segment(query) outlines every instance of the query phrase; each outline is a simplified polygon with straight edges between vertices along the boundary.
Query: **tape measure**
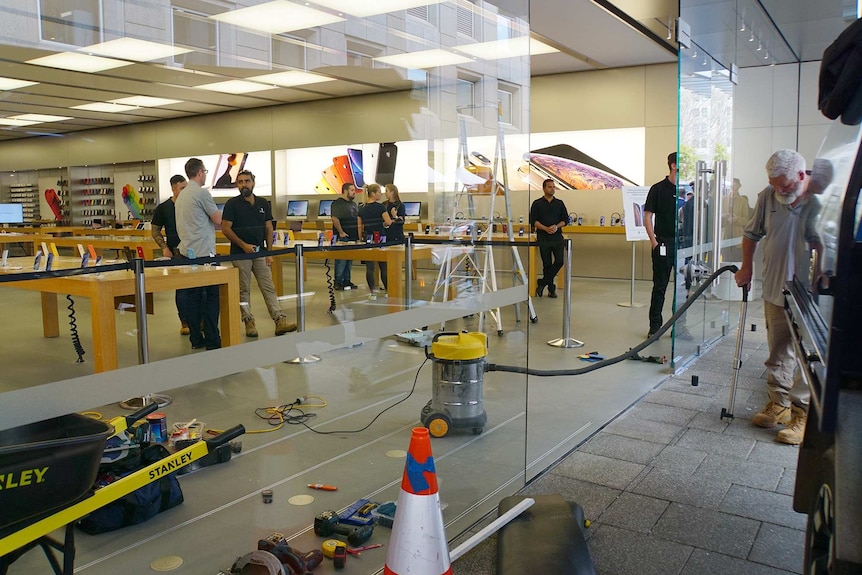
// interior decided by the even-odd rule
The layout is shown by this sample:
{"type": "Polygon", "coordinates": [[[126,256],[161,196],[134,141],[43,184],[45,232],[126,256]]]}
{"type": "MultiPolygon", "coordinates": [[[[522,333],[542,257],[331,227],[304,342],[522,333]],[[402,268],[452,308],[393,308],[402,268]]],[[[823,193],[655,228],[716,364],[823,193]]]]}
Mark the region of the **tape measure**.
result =
{"type": "Polygon", "coordinates": [[[336,540],[331,539],[329,540],[325,540],[322,544],[322,551],[325,557],[333,559],[335,569],[340,569],[344,567],[346,563],[347,547],[346,543],[336,540]]]}

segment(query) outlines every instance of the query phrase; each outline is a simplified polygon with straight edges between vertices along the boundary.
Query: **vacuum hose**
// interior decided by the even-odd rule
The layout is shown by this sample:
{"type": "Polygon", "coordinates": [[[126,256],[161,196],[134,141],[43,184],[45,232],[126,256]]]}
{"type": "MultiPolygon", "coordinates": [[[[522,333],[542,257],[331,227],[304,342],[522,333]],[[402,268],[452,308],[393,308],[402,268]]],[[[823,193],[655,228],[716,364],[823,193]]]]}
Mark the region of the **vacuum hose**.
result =
{"type": "Polygon", "coordinates": [[[710,275],[690,296],[679,308],[673,316],[655,333],[649,338],[637,346],[618,356],[600,361],[579,369],[559,370],[545,370],[531,369],[526,367],[502,365],[487,363],[485,367],[485,372],[496,371],[518,373],[544,377],[581,375],[615,364],[630,358],[637,359],[639,352],[658,340],[687,310],[697,299],[719,276],[728,271],[735,273],[739,269],[733,265],[729,265],[720,268],[710,275]]]}

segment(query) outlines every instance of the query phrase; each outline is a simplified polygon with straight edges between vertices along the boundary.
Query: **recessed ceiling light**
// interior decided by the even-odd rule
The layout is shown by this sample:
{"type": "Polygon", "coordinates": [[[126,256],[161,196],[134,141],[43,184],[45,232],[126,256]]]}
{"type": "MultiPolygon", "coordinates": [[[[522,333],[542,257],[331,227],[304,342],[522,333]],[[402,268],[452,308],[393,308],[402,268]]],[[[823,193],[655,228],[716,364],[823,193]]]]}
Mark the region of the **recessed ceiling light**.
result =
{"type": "Polygon", "coordinates": [[[560,51],[538,40],[525,36],[520,37],[458,46],[453,49],[486,60],[520,57],[558,52],[560,51]]]}
{"type": "Polygon", "coordinates": [[[70,117],[66,117],[50,115],[38,114],[25,114],[21,115],[12,116],[11,119],[28,121],[39,122],[51,122],[69,120],[74,118],[70,117]]]}
{"type": "Polygon", "coordinates": [[[35,121],[30,121],[20,120],[9,118],[0,118],[0,125],[13,126],[18,126],[20,127],[33,125],[40,123],[35,121]]]}
{"type": "Polygon", "coordinates": [[[321,26],[344,21],[344,18],[311,8],[306,5],[300,5],[284,0],[273,0],[273,1],[212,16],[210,18],[229,24],[271,34],[275,34],[321,26]]]}
{"type": "Polygon", "coordinates": [[[39,83],[35,82],[26,81],[15,79],[10,78],[0,77],[0,90],[11,90],[23,87],[31,86],[39,83]]]}
{"type": "Polygon", "coordinates": [[[107,102],[97,102],[88,104],[73,106],[72,109],[84,110],[96,112],[114,113],[123,112],[135,109],[138,107],[107,102]]]}
{"type": "Polygon", "coordinates": [[[440,3],[445,0],[376,0],[372,1],[342,0],[314,0],[315,4],[318,4],[334,10],[338,10],[357,17],[366,17],[379,14],[391,12],[440,3]]]}
{"type": "Polygon", "coordinates": [[[131,65],[130,62],[73,52],[63,52],[26,61],[26,63],[48,67],[88,73],[92,73],[121,67],[131,65]]]}
{"type": "Polygon", "coordinates": [[[406,53],[388,56],[377,57],[373,60],[396,66],[407,68],[430,68],[472,62],[470,58],[440,49],[432,49],[423,51],[406,53]]]}
{"type": "Polygon", "coordinates": [[[290,87],[332,81],[336,79],[323,75],[301,71],[286,71],[284,72],[274,73],[251,77],[246,79],[254,81],[273,84],[284,87],[290,87]]]}
{"type": "Polygon", "coordinates": [[[196,86],[196,88],[224,93],[241,95],[247,93],[273,89],[274,87],[258,83],[241,80],[232,80],[196,86]]]}
{"type": "Polygon", "coordinates": [[[182,103],[182,101],[180,100],[143,96],[134,96],[112,100],[108,101],[112,103],[139,107],[154,107],[182,103]]]}
{"type": "Polygon", "coordinates": [[[78,49],[82,52],[140,62],[144,62],[162,59],[172,56],[190,52],[193,50],[134,38],[125,37],[85,47],[78,49]]]}

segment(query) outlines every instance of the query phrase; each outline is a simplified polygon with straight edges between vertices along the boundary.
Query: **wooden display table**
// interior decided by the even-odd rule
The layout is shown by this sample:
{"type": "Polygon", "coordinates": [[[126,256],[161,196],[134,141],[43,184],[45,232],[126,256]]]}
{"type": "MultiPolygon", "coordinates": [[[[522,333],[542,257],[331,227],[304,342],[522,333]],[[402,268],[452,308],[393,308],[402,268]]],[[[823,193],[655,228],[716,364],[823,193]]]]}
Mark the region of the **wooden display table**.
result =
{"type": "MultiPolygon", "coordinates": [[[[94,364],[95,372],[109,371],[118,368],[117,343],[114,302],[116,297],[135,295],[135,274],[130,270],[123,270],[64,277],[47,277],[36,280],[9,282],[0,285],[41,292],[44,337],[59,337],[58,294],[88,297],[90,301],[94,364]]],[[[212,285],[219,285],[220,319],[220,328],[223,347],[240,343],[239,279],[237,270],[231,266],[180,266],[145,269],[145,287],[147,294],[157,292],[212,285]]],[[[9,258],[8,268],[0,268],[0,273],[24,273],[32,269],[33,259],[27,258],[9,258]],[[20,265],[20,270],[10,269],[20,265]]],[[[76,267],[81,263],[79,258],[55,258],[54,269],[67,269],[76,267]]]]}

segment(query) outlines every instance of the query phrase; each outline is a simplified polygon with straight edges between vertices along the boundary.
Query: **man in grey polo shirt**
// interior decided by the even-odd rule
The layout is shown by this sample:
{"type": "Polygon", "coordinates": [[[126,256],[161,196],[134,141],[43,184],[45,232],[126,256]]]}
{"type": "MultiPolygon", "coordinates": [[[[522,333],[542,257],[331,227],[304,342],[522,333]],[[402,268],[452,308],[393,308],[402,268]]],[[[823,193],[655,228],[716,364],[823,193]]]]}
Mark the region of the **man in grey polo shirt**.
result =
{"type": "Polygon", "coordinates": [[[807,283],[810,249],[820,250],[820,240],[815,229],[816,218],[820,210],[819,202],[808,191],[809,180],[806,176],[805,159],[794,150],[784,149],[774,153],[766,163],[769,185],[758,196],[752,217],[744,229],[742,244],[742,264],[735,277],[738,286],[751,286],[753,257],[758,243],[762,240],[764,265],[762,274],[764,313],[766,322],[769,357],[765,363],[768,373],[767,381],[769,401],[762,411],[752,418],[752,423],[761,427],[772,428],[779,424],[787,424],[776,436],[778,441],[791,444],[801,444],[805,428],[810,392],[798,373],[789,327],[784,311],[784,297],[782,290],[786,282],[795,276],[807,283]]]}
{"type": "MultiPolygon", "coordinates": [[[[214,256],[216,252],[215,226],[221,226],[221,214],[209,191],[201,187],[206,179],[207,171],[199,158],[190,158],[185,165],[185,171],[189,181],[186,187],[177,199],[175,205],[177,232],[180,239],[178,249],[182,257],[190,259],[214,256]]],[[[187,290],[186,313],[189,329],[189,338],[193,349],[204,347],[208,350],[220,348],[221,342],[218,324],[219,318],[219,289],[217,285],[201,286],[187,290]]]]}

